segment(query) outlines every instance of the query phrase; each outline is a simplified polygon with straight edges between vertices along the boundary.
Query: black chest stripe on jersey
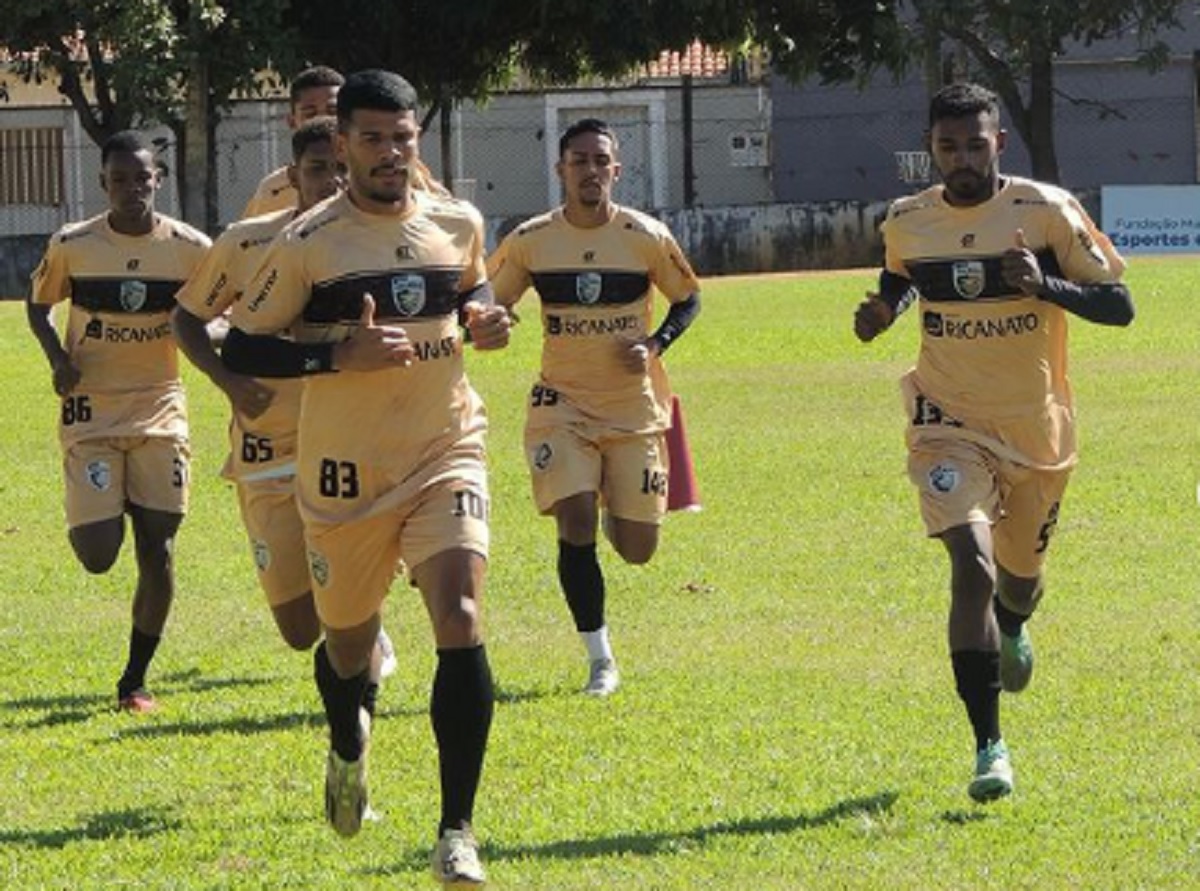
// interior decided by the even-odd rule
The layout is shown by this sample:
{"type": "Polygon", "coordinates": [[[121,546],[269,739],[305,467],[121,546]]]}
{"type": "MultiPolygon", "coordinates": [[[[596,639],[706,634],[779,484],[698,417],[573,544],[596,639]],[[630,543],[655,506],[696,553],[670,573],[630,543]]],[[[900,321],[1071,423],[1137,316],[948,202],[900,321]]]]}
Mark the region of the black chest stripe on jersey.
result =
{"type": "Polygon", "coordinates": [[[643,298],[649,288],[649,276],[643,272],[580,269],[567,271],[537,272],[532,276],[535,287],[543,304],[560,305],[619,305],[633,303],[643,298]]]}
{"type": "Polygon", "coordinates": [[[369,293],[373,296],[376,307],[375,318],[381,320],[442,317],[457,312],[460,286],[463,270],[459,268],[411,268],[367,273],[320,283],[314,286],[304,313],[304,320],[311,323],[326,324],[357,321],[361,316],[363,295],[369,293]]]}
{"type": "MultiPolygon", "coordinates": [[[[906,268],[911,279],[918,288],[923,299],[933,302],[967,302],[979,300],[1016,299],[1025,296],[1016,289],[1004,282],[1001,270],[1002,256],[990,256],[958,257],[906,261],[906,268]]],[[[1048,249],[1036,253],[1043,274],[1061,277],[1061,271],[1055,253],[1048,249]]]]}
{"type": "Polygon", "coordinates": [[[170,311],[175,305],[175,295],[184,283],[179,280],[146,280],[131,276],[119,278],[105,278],[71,277],[72,304],[89,311],[128,314],[150,314],[170,311]]]}

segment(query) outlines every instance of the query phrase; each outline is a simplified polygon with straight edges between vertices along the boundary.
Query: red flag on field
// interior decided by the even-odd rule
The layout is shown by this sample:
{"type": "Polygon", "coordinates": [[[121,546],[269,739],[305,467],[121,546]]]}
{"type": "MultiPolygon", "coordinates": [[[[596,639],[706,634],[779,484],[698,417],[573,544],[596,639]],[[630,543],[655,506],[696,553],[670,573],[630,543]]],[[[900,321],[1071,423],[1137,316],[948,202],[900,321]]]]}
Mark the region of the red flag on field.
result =
{"type": "Polygon", "coordinates": [[[668,511],[699,511],[702,507],[694,465],[688,444],[682,406],[678,396],[673,394],[671,424],[665,435],[669,466],[668,491],[668,511]]]}

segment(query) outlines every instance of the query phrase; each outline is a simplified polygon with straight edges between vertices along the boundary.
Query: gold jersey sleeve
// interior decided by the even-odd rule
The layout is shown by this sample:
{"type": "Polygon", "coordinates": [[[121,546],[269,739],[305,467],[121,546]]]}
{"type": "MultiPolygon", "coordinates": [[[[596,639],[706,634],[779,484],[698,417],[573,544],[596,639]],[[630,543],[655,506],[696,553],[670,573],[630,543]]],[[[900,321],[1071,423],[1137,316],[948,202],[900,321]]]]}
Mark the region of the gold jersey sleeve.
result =
{"type": "Polygon", "coordinates": [[[242,213],[242,220],[274,213],[283,210],[295,210],[299,202],[299,197],[288,176],[288,167],[284,166],[273,171],[263,178],[242,213]]]}
{"type": "Polygon", "coordinates": [[[233,323],[249,333],[272,333],[287,330],[304,342],[336,342],[344,339],[358,326],[365,293],[374,296],[377,323],[402,326],[415,347],[416,361],[409,367],[366,372],[340,372],[306,377],[300,424],[300,450],[339,461],[351,461],[403,476],[442,454],[450,444],[487,428],[482,405],[466,379],[457,317],[460,294],[486,281],[482,242],[482,220],[477,210],[463,202],[422,194],[402,217],[361,213],[346,194],[337,197],[286,227],[271,246],[246,295],[234,308],[233,323]]]}
{"type": "Polygon", "coordinates": [[[1016,245],[1019,231],[1046,273],[1080,283],[1117,281],[1126,264],[1076,200],[1063,189],[1011,176],[993,198],[975,207],[956,207],[944,202],[941,185],[894,202],[882,227],[888,270],[913,281],[920,295],[921,344],[914,379],[921,392],[956,417],[1014,418],[1036,416],[1052,404],[1071,409],[1072,399],[1067,372],[1067,315],[1063,309],[1006,285],[1000,272],[1003,253],[1016,245]]]}
{"type": "Polygon", "coordinates": [[[699,282],[668,228],[648,215],[620,207],[612,220],[602,226],[586,230],[569,224],[560,209],[528,220],[507,236],[489,262],[489,273],[498,301],[512,306],[531,285],[540,297],[543,331],[541,382],[590,418],[623,431],[642,432],[664,429],[669,419],[669,386],[662,363],[655,357],[644,375],[626,371],[619,356],[624,343],[648,337],[653,319],[655,289],[670,302],[680,302],[699,290],[699,282]]]}
{"type": "Polygon", "coordinates": [[[87,424],[76,423],[60,428],[65,442],[104,436],[139,435],[173,435],[187,428],[181,409],[165,408],[170,394],[181,394],[177,352],[169,320],[179,288],[199,265],[211,243],[206,235],[180,221],[158,214],[153,231],[141,237],[117,233],[108,224],[106,214],[62,229],[51,238],[46,254],[32,276],[31,301],[47,306],[70,300],[63,346],[82,376],[73,396],[87,398],[87,424]]]}

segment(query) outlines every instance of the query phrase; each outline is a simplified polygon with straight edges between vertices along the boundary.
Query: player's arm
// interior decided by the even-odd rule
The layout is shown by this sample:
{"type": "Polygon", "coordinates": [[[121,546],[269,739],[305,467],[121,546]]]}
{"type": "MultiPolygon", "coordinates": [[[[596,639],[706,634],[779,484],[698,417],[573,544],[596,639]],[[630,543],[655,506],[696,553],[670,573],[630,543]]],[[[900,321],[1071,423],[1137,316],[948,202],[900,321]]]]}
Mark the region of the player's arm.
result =
{"type": "Polygon", "coordinates": [[[459,319],[465,330],[465,337],[476,350],[494,350],[506,347],[509,343],[512,318],[507,306],[499,304],[484,256],[484,238],[482,217],[475,213],[473,221],[474,237],[463,279],[464,290],[459,293],[459,319]]]}
{"type": "Polygon", "coordinates": [[[860,303],[856,310],[854,320],[854,330],[857,337],[864,342],[869,342],[891,326],[897,317],[907,309],[919,296],[917,289],[911,280],[888,269],[884,269],[880,275],[878,292],[869,292],[865,300],[860,303]]]}
{"type": "Polygon", "coordinates": [[[658,328],[649,336],[647,346],[659,355],[663,354],[671,344],[686,332],[699,313],[701,307],[699,291],[694,291],[682,300],[671,303],[667,313],[658,328]]]}
{"type": "MultiPolygon", "coordinates": [[[[1030,295],[1059,306],[1065,310],[1094,323],[1117,326],[1127,326],[1134,319],[1134,308],[1131,294],[1127,286],[1119,281],[1077,281],[1044,272],[1035,254],[1027,244],[1023,230],[1016,230],[1014,247],[1005,252],[1002,261],[1002,273],[1007,283],[1030,295]]],[[[1079,271],[1091,271],[1090,267],[1102,265],[1104,255],[1099,247],[1094,247],[1093,262],[1069,257],[1067,261],[1077,263],[1079,271]]],[[[1067,250],[1076,250],[1075,243],[1082,243],[1080,235],[1072,229],[1067,236],[1067,250]]]]}
{"type": "Polygon", "coordinates": [[[251,377],[233,372],[225,366],[215,348],[206,322],[181,305],[177,305],[171,314],[172,329],[179,347],[193,364],[211,380],[226,396],[235,409],[250,418],[257,417],[270,406],[275,391],[251,377]]]}
{"type": "Polygon", "coordinates": [[[30,299],[26,305],[27,321],[51,367],[53,387],[57,395],[64,398],[77,386],[81,378],[81,373],[72,362],[69,355],[64,348],[50,318],[51,306],[37,303],[30,299]]]}

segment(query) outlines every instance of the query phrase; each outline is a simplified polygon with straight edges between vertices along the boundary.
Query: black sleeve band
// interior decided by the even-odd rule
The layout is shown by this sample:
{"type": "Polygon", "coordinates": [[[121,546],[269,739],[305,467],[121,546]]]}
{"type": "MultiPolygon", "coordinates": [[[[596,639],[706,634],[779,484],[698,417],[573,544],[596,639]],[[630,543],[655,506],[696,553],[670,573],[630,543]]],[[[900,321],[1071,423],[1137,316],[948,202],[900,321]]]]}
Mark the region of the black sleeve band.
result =
{"type": "Polygon", "coordinates": [[[879,292],[878,296],[892,309],[894,316],[898,316],[906,310],[918,297],[919,293],[913,282],[909,279],[884,269],[880,274],[879,292]]]}
{"type": "Polygon", "coordinates": [[[222,361],[227,368],[236,373],[255,377],[274,378],[293,378],[311,374],[333,372],[333,343],[300,343],[268,335],[250,335],[235,327],[230,329],[221,351],[222,361]]]}
{"type": "Polygon", "coordinates": [[[700,311],[700,298],[698,293],[693,293],[683,300],[672,304],[659,328],[650,336],[659,343],[659,354],[664,353],[673,342],[684,333],[694,320],[700,311]]]}
{"type": "Polygon", "coordinates": [[[1127,286],[1120,282],[1079,284],[1054,276],[1045,276],[1037,296],[1089,321],[1104,325],[1125,326],[1131,323],[1135,313],[1131,294],[1127,286]]]}

